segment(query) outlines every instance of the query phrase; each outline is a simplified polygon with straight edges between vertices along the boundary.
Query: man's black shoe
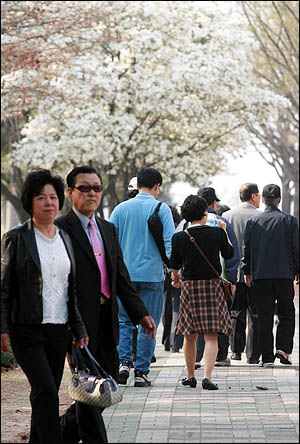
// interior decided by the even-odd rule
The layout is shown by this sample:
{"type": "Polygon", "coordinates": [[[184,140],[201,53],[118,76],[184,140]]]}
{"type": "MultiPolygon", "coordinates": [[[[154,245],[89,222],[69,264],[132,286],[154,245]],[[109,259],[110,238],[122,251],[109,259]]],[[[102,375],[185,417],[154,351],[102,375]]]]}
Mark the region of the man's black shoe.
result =
{"type": "Polygon", "coordinates": [[[247,363],[250,364],[258,364],[259,363],[259,359],[247,359],[247,363]]]}
{"type": "Polygon", "coordinates": [[[237,352],[233,352],[231,356],[231,359],[234,360],[239,360],[243,359],[241,357],[241,353],[237,352]]]}

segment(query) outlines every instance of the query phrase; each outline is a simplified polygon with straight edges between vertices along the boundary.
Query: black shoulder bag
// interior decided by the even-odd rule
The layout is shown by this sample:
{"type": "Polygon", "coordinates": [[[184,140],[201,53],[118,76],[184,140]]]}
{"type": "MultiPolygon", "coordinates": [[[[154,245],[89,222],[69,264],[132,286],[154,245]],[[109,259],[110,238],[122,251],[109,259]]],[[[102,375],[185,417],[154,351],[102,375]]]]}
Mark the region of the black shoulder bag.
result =
{"type": "Polygon", "coordinates": [[[148,224],[149,229],[156,243],[160,253],[162,259],[168,268],[170,268],[170,262],[167,256],[166,255],[163,237],[163,225],[160,218],[158,214],[162,202],[159,202],[155,209],[154,213],[149,217],[147,222],[148,224]]]}

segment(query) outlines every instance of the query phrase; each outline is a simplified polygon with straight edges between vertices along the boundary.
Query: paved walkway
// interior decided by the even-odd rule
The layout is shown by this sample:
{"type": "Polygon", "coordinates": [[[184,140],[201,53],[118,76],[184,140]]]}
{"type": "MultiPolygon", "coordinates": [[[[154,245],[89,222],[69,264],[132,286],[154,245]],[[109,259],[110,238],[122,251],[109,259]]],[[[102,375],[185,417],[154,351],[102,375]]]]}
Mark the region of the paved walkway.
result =
{"type": "MultiPolygon", "coordinates": [[[[154,386],[147,388],[133,388],[133,370],[126,386],[123,386],[124,394],[123,402],[105,410],[104,417],[110,443],[266,443],[299,443],[299,374],[299,297],[296,301],[297,311],[297,327],[295,336],[292,366],[282,366],[277,359],[275,368],[269,369],[247,364],[244,355],[242,361],[232,361],[231,367],[215,368],[213,379],[220,386],[218,391],[202,390],[201,383],[203,369],[196,370],[196,376],[199,382],[196,389],[182,386],[180,380],[186,373],[183,353],[174,353],[166,352],[161,344],[162,327],[159,328],[156,352],[157,362],[151,365],[150,378],[154,386]]],[[[29,386],[21,370],[1,374],[2,384],[1,443],[15,442],[28,442],[28,434],[30,417],[29,386]]],[[[66,366],[60,393],[60,409],[62,413],[70,401],[67,392],[67,387],[70,376],[69,370],[66,366]]]]}
{"type": "Polygon", "coordinates": [[[244,353],[242,361],[232,361],[231,367],[214,367],[213,381],[219,384],[219,391],[202,390],[203,368],[196,371],[199,386],[195,389],[181,385],[181,378],[186,376],[184,357],[183,353],[175,353],[165,352],[160,340],[162,331],[160,326],[156,350],[157,362],[151,365],[150,378],[153,384],[151,388],[134,388],[133,370],[124,389],[124,398],[122,403],[105,410],[104,417],[107,426],[109,442],[114,443],[273,443],[299,443],[299,301],[297,297],[297,329],[293,354],[293,366],[284,366],[276,360],[275,368],[269,369],[247,364],[244,353]],[[262,386],[265,390],[257,389],[262,386]]]}

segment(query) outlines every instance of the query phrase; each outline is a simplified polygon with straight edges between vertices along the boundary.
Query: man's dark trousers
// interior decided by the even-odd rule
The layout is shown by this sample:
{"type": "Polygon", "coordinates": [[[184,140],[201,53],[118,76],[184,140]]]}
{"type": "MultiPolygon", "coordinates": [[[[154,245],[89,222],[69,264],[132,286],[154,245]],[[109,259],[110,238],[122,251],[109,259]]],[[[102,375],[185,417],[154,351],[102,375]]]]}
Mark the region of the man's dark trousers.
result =
{"type": "Polygon", "coordinates": [[[275,357],[274,352],[274,340],[273,335],[274,313],[275,302],[277,299],[278,311],[278,315],[279,323],[277,327],[275,344],[276,350],[280,349],[288,354],[292,354],[295,325],[294,287],[293,279],[261,279],[254,281],[253,287],[255,301],[261,328],[260,342],[262,353],[262,361],[265,363],[270,362],[274,362],[275,357]]]}
{"type": "MultiPolygon", "coordinates": [[[[103,408],[95,407],[78,402],[71,404],[65,413],[60,418],[61,428],[63,435],[64,443],[78,443],[82,439],[83,444],[96,444],[108,442],[105,426],[102,416],[103,408]]],[[[117,380],[119,364],[118,354],[116,349],[107,336],[103,342],[97,348],[93,348],[92,344],[88,346],[97,361],[100,362],[103,368],[110,373],[113,378],[117,380]]],[[[109,322],[110,311],[109,302],[101,307],[99,324],[104,326],[109,322]]]]}
{"type": "Polygon", "coordinates": [[[261,354],[259,342],[259,322],[254,298],[253,289],[242,282],[238,282],[236,285],[236,289],[230,313],[231,313],[231,320],[234,333],[229,339],[232,352],[239,353],[243,353],[246,345],[246,355],[248,360],[258,360],[261,354]],[[247,341],[246,338],[246,327],[247,311],[248,313],[248,326],[247,341]]]}

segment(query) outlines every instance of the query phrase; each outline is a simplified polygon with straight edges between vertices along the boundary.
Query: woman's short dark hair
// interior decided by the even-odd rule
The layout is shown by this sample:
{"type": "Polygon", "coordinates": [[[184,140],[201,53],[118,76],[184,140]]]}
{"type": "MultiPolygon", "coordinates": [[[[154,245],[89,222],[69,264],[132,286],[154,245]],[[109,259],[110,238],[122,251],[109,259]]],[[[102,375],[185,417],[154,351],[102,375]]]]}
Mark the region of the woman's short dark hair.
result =
{"type": "Polygon", "coordinates": [[[21,201],[26,212],[32,215],[32,202],[34,197],[39,195],[44,187],[44,186],[49,184],[53,186],[57,194],[59,202],[59,209],[60,211],[63,207],[65,195],[64,194],[64,183],[62,179],[58,176],[52,176],[50,171],[45,169],[41,169],[30,172],[25,179],[22,189],[21,196],[21,201]]]}
{"type": "Polygon", "coordinates": [[[102,179],[100,175],[95,168],[88,166],[84,166],[86,165],[82,166],[76,167],[69,172],[66,179],[67,185],[68,187],[72,188],[75,186],[76,182],[76,178],[78,174],[96,174],[99,178],[102,185],[102,179]]]}
{"type": "Polygon", "coordinates": [[[137,184],[139,188],[144,187],[150,188],[151,189],[157,184],[161,185],[162,183],[162,177],[158,170],[157,170],[153,168],[147,167],[138,172],[137,177],[137,184]]]}
{"type": "Polygon", "coordinates": [[[185,200],[182,206],[181,207],[181,214],[184,219],[189,222],[202,219],[208,207],[207,201],[203,198],[199,196],[195,195],[189,195],[185,200]]]}

